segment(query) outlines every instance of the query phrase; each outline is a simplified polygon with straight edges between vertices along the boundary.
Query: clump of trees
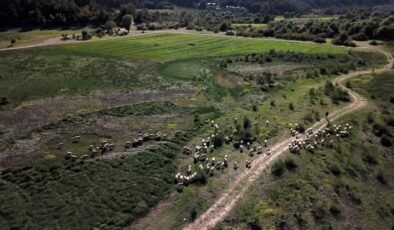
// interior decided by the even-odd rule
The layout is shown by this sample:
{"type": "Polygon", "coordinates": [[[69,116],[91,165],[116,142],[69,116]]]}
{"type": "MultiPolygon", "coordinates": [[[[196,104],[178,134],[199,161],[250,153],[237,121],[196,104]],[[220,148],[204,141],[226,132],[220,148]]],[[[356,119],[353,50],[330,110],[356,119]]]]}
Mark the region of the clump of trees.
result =
{"type": "Polygon", "coordinates": [[[341,102],[349,102],[351,101],[349,93],[346,91],[337,86],[334,86],[333,82],[327,81],[324,87],[324,94],[329,97],[330,97],[332,101],[334,104],[338,104],[341,102]]]}
{"type": "Polygon", "coordinates": [[[7,97],[3,96],[1,97],[0,98],[0,107],[3,106],[7,105],[8,103],[9,105],[9,101],[7,97]]]}
{"type": "Polygon", "coordinates": [[[342,33],[331,41],[335,45],[342,45],[351,47],[355,47],[356,46],[354,42],[351,41],[346,33],[342,33]]]}
{"type": "Polygon", "coordinates": [[[326,20],[312,19],[300,24],[292,20],[271,21],[266,29],[251,29],[239,28],[236,32],[238,36],[253,37],[275,37],[283,39],[299,40],[304,41],[313,41],[317,43],[322,43],[326,42],[326,38],[332,38],[333,44],[349,46],[356,46],[351,40],[363,41],[371,39],[390,41],[394,39],[394,18],[390,13],[376,12],[372,12],[365,10],[352,10],[337,19],[326,20]]]}
{"type": "Polygon", "coordinates": [[[16,39],[15,38],[11,38],[10,43],[10,47],[13,47],[16,42],[16,39]]]}

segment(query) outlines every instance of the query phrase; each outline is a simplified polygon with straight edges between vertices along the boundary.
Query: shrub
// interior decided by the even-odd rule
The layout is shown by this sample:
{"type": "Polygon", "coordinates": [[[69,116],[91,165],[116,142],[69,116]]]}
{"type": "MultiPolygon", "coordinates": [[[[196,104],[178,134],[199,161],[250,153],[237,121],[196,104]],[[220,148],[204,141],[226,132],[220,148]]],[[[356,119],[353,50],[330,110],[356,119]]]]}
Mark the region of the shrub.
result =
{"type": "Polygon", "coordinates": [[[297,132],[302,133],[306,132],[305,131],[305,128],[303,124],[299,124],[296,128],[297,132]]]}
{"type": "Polygon", "coordinates": [[[374,40],[369,43],[370,45],[377,46],[378,44],[379,43],[375,40],[374,40]]]}
{"type": "Polygon", "coordinates": [[[91,35],[88,31],[84,30],[82,32],[82,40],[87,40],[91,39],[92,36],[91,35]]]}
{"type": "Polygon", "coordinates": [[[351,100],[348,92],[340,88],[335,86],[329,81],[327,81],[324,87],[324,94],[329,97],[330,97],[333,103],[337,104],[341,101],[345,102],[349,102],[351,100]]]}
{"type": "Polygon", "coordinates": [[[201,185],[205,185],[207,182],[207,175],[203,172],[199,172],[195,178],[196,183],[201,185]]]}
{"type": "Polygon", "coordinates": [[[279,161],[276,161],[273,165],[271,169],[271,173],[276,176],[278,177],[282,176],[284,172],[285,166],[284,162],[281,160],[277,160],[279,161]]]}
{"type": "Polygon", "coordinates": [[[250,119],[246,117],[244,117],[243,126],[245,129],[248,129],[252,127],[252,124],[250,119]]]}
{"type": "Polygon", "coordinates": [[[289,109],[293,111],[294,111],[294,106],[292,102],[289,104],[289,109]]]}
{"type": "Polygon", "coordinates": [[[376,174],[376,178],[381,184],[386,185],[387,185],[387,181],[386,177],[382,171],[379,171],[377,175],[376,174]]]}
{"type": "Polygon", "coordinates": [[[390,148],[388,147],[392,147],[392,144],[393,146],[391,139],[390,141],[389,137],[385,136],[381,138],[381,144],[385,147],[390,148]]]}
{"type": "Polygon", "coordinates": [[[392,127],[394,127],[394,117],[391,117],[386,120],[386,124],[392,127]]]}
{"type": "Polygon", "coordinates": [[[215,148],[218,148],[222,146],[224,142],[224,138],[222,134],[221,133],[217,133],[215,136],[213,141],[215,148]]]}
{"type": "Polygon", "coordinates": [[[326,43],[326,40],[324,38],[320,37],[317,37],[312,40],[313,42],[323,44],[321,43],[326,43]]]}
{"type": "Polygon", "coordinates": [[[199,114],[195,114],[194,117],[194,122],[198,124],[201,122],[201,119],[199,114]]]}
{"type": "Polygon", "coordinates": [[[197,217],[197,211],[195,207],[194,206],[190,212],[190,218],[193,222],[197,217]]]}
{"type": "Polygon", "coordinates": [[[378,162],[375,156],[369,153],[363,158],[364,161],[371,165],[375,165],[379,163],[378,162]]]}
{"type": "Polygon", "coordinates": [[[14,38],[13,37],[10,41],[10,45],[11,47],[16,43],[16,39],[14,38]]]}
{"type": "Polygon", "coordinates": [[[394,96],[390,96],[389,102],[390,101],[392,103],[394,103],[394,96]]]}
{"type": "Polygon", "coordinates": [[[315,117],[314,117],[316,121],[319,121],[320,119],[320,115],[319,111],[315,111],[314,115],[315,113],[315,117]]]}
{"type": "Polygon", "coordinates": [[[333,173],[332,174],[336,176],[342,175],[340,174],[342,173],[340,167],[336,164],[332,164],[329,166],[329,170],[333,173]]]}
{"type": "Polygon", "coordinates": [[[219,30],[222,32],[226,32],[229,28],[230,26],[225,22],[224,22],[220,25],[219,30]]]}
{"type": "Polygon", "coordinates": [[[235,36],[235,32],[233,31],[227,31],[226,34],[228,36],[235,36]]]}
{"type": "Polygon", "coordinates": [[[333,205],[334,206],[331,206],[329,210],[331,214],[335,217],[339,217],[341,213],[341,211],[337,206],[333,205]]]}
{"type": "Polygon", "coordinates": [[[292,158],[289,157],[285,159],[285,165],[288,170],[291,171],[295,170],[298,166],[295,162],[293,158],[292,158]]]}
{"type": "Polygon", "coordinates": [[[361,33],[357,34],[351,37],[355,40],[358,41],[364,41],[368,40],[368,38],[364,33],[361,33]]]}
{"type": "Polygon", "coordinates": [[[315,220],[315,221],[320,222],[321,222],[325,219],[327,215],[327,210],[322,207],[317,207],[312,210],[312,214],[315,220]]]}
{"type": "Polygon", "coordinates": [[[7,105],[9,102],[7,97],[1,97],[0,100],[0,106],[7,105]]]}
{"type": "Polygon", "coordinates": [[[386,134],[387,134],[387,130],[383,125],[376,123],[375,123],[372,128],[373,128],[373,133],[376,135],[374,136],[381,137],[386,134]]]}
{"type": "Polygon", "coordinates": [[[313,123],[314,121],[314,119],[312,113],[309,113],[303,117],[303,121],[306,123],[313,123]]]}

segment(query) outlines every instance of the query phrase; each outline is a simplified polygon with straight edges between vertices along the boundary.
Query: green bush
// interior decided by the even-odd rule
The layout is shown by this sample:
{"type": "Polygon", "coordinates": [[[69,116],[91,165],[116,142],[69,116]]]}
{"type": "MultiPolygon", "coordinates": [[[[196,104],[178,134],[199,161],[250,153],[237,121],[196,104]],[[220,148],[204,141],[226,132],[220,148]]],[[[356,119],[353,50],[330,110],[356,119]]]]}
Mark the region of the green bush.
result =
{"type": "Polygon", "coordinates": [[[331,214],[335,217],[339,217],[341,215],[341,211],[340,208],[334,205],[332,206],[331,206],[329,210],[331,214]]]}
{"type": "Polygon", "coordinates": [[[389,148],[393,146],[391,139],[387,136],[383,136],[381,139],[381,144],[385,147],[389,148]]]}
{"type": "Polygon", "coordinates": [[[214,138],[213,141],[215,148],[219,148],[222,147],[222,146],[224,142],[224,138],[222,134],[221,133],[217,133],[214,138]]]}
{"type": "Polygon", "coordinates": [[[337,164],[334,163],[329,166],[329,170],[331,171],[333,175],[338,176],[340,176],[342,172],[340,168],[337,164]]]}
{"type": "Polygon", "coordinates": [[[286,170],[287,168],[290,172],[291,171],[295,170],[298,166],[295,162],[296,161],[292,158],[288,157],[289,158],[286,158],[284,162],[286,167],[286,170]]]}
{"type": "Polygon", "coordinates": [[[289,104],[289,109],[292,111],[294,111],[294,106],[292,102],[289,104]]]}
{"type": "Polygon", "coordinates": [[[246,117],[244,117],[243,124],[244,129],[248,129],[252,127],[252,123],[250,119],[246,117]]]}
{"type": "Polygon", "coordinates": [[[280,177],[284,174],[285,170],[285,165],[283,161],[281,160],[279,160],[275,162],[271,168],[271,173],[275,176],[280,177]]]}

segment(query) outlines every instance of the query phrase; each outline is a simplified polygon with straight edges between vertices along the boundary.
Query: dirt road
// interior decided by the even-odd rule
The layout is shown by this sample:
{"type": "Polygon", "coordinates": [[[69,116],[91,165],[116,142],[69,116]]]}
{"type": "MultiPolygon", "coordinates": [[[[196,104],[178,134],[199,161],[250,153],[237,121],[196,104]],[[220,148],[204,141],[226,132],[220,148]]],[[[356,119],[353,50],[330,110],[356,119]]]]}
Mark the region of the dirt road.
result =
{"type": "MultiPolygon", "coordinates": [[[[254,160],[252,169],[244,172],[234,181],[208,210],[197,218],[193,223],[185,227],[184,230],[203,230],[212,228],[223,220],[230,212],[252,184],[257,180],[273,161],[274,161],[282,154],[288,151],[288,146],[293,138],[289,138],[276,144],[271,147],[272,153],[270,156],[264,155],[254,160]]],[[[377,48],[372,48],[386,55],[389,63],[381,69],[354,72],[349,74],[343,75],[335,79],[333,83],[338,83],[342,88],[348,91],[352,98],[352,102],[345,107],[333,112],[329,116],[329,120],[334,121],[347,114],[366,106],[368,103],[362,96],[342,86],[344,81],[357,76],[371,73],[373,71],[376,73],[382,72],[392,68],[394,64],[394,57],[389,53],[377,48]]],[[[326,120],[324,119],[311,126],[315,130],[323,129],[327,124],[326,120]]]]}

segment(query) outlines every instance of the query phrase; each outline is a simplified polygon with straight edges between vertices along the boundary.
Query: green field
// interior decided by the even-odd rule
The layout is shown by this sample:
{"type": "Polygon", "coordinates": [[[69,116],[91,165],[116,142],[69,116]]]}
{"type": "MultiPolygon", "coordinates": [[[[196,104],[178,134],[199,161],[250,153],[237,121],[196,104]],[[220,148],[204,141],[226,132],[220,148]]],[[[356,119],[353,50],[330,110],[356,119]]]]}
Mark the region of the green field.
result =
{"type": "Polygon", "coordinates": [[[350,226],[362,226],[366,229],[390,229],[393,225],[393,183],[394,178],[392,173],[394,150],[392,146],[393,140],[392,135],[394,122],[392,110],[394,103],[390,101],[394,79],[393,70],[374,76],[361,76],[350,81],[352,89],[364,95],[371,104],[366,109],[346,116],[335,123],[340,124],[350,123],[353,127],[351,137],[344,141],[334,142],[332,146],[321,147],[315,152],[303,151],[299,154],[287,154],[274,164],[275,169],[281,168],[284,174],[277,175],[271,174],[260,178],[254,185],[228,218],[214,229],[238,229],[253,228],[257,229],[261,227],[274,228],[280,223],[285,228],[292,226],[314,229],[344,229],[350,226]],[[291,168],[286,162],[292,162],[291,168]]]}
{"type": "Polygon", "coordinates": [[[154,89],[170,86],[174,80],[190,80],[202,71],[195,67],[196,59],[205,59],[220,56],[229,56],[242,54],[267,52],[271,50],[282,51],[290,51],[311,54],[344,54],[346,50],[339,47],[297,43],[269,40],[232,38],[196,35],[163,34],[130,38],[91,42],[82,44],[4,52],[0,53],[0,96],[6,96],[12,105],[17,105],[24,101],[60,95],[87,95],[93,92],[99,93],[123,90],[146,89],[154,89]],[[153,74],[154,63],[143,60],[167,62],[172,60],[191,59],[187,67],[184,63],[176,62],[159,67],[159,72],[168,79],[162,79],[158,82],[159,78],[153,74]],[[178,76],[182,73],[182,77],[178,76]]]}
{"type": "Polygon", "coordinates": [[[304,44],[302,43],[257,39],[227,38],[223,37],[198,35],[182,34],[158,34],[156,35],[150,35],[139,37],[104,41],[94,42],[86,44],[82,44],[62,46],[60,49],[83,55],[95,55],[107,57],[129,58],[136,59],[144,59],[158,61],[166,61],[190,58],[199,58],[251,53],[264,52],[274,49],[278,51],[292,51],[312,54],[321,53],[340,54],[346,51],[342,48],[328,45],[324,46],[312,44],[304,44]]]}
{"type": "MultiPolygon", "coordinates": [[[[382,65],[381,55],[362,52],[348,52],[345,48],[331,46],[258,39],[247,39],[212,36],[172,34],[155,34],[137,37],[5,52],[0,53],[0,96],[8,98],[8,104],[3,104],[0,111],[1,125],[5,127],[1,132],[0,150],[2,154],[17,149],[16,155],[27,151],[25,158],[20,157],[0,166],[10,167],[0,175],[0,198],[3,215],[0,215],[0,225],[17,228],[24,226],[31,228],[45,227],[122,229],[148,213],[149,209],[167,197],[178,197],[176,201],[150,222],[157,225],[154,229],[178,229],[192,220],[188,215],[194,211],[198,214],[205,210],[226,185],[226,181],[237,177],[237,172],[229,170],[208,179],[205,185],[198,184],[185,187],[183,193],[177,193],[172,181],[173,175],[178,171],[184,171],[192,161],[191,157],[180,153],[184,145],[193,146],[201,143],[201,139],[213,133],[209,121],[215,118],[221,125],[223,134],[228,135],[234,128],[234,117],[245,123],[240,129],[239,139],[253,136],[260,142],[267,138],[273,142],[288,134],[288,122],[303,124],[307,126],[320,119],[323,113],[345,105],[343,101],[335,101],[324,91],[325,83],[338,75],[353,70],[382,65]],[[104,140],[114,142],[118,156],[71,161],[64,160],[64,151],[71,151],[78,157],[88,153],[87,147],[91,144],[96,146],[104,140]],[[157,132],[168,133],[169,140],[148,143],[139,149],[124,150],[124,144],[142,133],[153,133],[157,132]],[[284,66],[295,66],[278,75],[269,72],[273,69],[280,69],[284,66]],[[76,135],[81,135],[80,143],[72,143],[71,138],[76,135]],[[238,66],[243,66],[243,71],[233,72],[238,66]],[[64,149],[57,149],[58,143],[64,143],[64,149]],[[37,150],[30,152],[30,146],[39,146],[37,150]],[[265,120],[271,120],[271,126],[265,126],[265,120]],[[252,75],[247,69],[258,69],[252,75]],[[25,126],[21,129],[19,120],[23,120],[25,126]],[[245,126],[247,120],[251,125],[245,126]]],[[[243,161],[249,158],[246,154],[237,154],[230,146],[222,145],[207,155],[219,159],[231,151],[231,160],[243,161]]]]}

